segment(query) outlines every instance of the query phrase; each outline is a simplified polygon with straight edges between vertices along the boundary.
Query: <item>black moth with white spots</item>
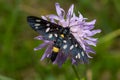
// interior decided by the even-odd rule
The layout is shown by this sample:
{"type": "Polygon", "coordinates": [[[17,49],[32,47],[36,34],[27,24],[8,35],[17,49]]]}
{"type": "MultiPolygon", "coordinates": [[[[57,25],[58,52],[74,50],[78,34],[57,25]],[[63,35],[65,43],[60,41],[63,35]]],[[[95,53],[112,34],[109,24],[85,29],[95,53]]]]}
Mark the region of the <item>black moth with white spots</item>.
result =
{"type": "MultiPolygon", "coordinates": [[[[69,27],[65,28],[57,24],[44,20],[44,19],[32,16],[28,16],[27,19],[27,21],[31,27],[41,35],[43,36],[45,40],[53,41],[54,43],[53,47],[56,47],[66,55],[71,55],[69,56],[75,59],[75,60],[79,62],[88,63],[88,57],[84,50],[83,49],[75,38],[70,32],[70,31],[69,27]]],[[[57,53],[53,51],[52,53],[51,60],[52,62],[55,61],[58,51],[57,53]]]]}

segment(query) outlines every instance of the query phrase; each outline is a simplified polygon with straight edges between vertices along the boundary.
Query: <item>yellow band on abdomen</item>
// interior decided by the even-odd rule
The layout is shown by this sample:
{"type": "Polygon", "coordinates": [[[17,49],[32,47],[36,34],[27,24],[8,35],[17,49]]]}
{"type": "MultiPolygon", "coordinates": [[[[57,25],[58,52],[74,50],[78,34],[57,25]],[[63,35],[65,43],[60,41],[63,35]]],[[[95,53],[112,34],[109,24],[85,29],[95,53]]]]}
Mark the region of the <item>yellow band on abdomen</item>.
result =
{"type": "Polygon", "coordinates": [[[63,38],[64,38],[64,34],[59,35],[63,38]]]}
{"type": "Polygon", "coordinates": [[[55,53],[59,52],[59,48],[55,47],[54,46],[52,50],[54,51],[52,52],[57,52],[55,53]]]}

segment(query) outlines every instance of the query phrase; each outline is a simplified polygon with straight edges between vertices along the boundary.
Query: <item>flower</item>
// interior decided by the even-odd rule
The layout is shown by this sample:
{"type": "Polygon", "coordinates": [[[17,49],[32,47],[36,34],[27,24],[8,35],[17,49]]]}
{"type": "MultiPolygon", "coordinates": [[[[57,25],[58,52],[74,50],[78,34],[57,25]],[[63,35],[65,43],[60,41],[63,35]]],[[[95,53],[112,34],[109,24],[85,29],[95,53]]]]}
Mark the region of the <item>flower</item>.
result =
{"type": "MultiPolygon", "coordinates": [[[[54,23],[61,25],[63,27],[69,27],[70,29],[70,31],[72,34],[74,36],[81,46],[86,53],[89,58],[90,58],[92,57],[88,54],[91,53],[95,53],[91,47],[89,46],[93,45],[91,46],[96,46],[97,40],[97,38],[93,38],[92,36],[94,36],[96,34],[101,32],[101,30],[99,29],[93,30],[95,22],[97,21],[95,20],[93,20],[89,22],[86,22],[87,18],[84,18],[80,12],[78,12],[79,16],[76,16],[74,12],[73,11],[74,7],[73,3],[70,7],[66,15],[65,16],[65,11],[60,7],[59,3],[57,3],[55,4],[56,8],[57,15],[51,14],[52,15],[42,16],[43,19],[48,20],[49,20],[54,23]]],[[[51,41],[44,40],[42,36],[37,36],[39,37],[35,37],[37,38],[35,39],[42,40],[45,42],[36,48],[34,49],[37,50],[38,50],[48,45],[48,46],[44,54],[41,59],[42,61],[44,58],[48,58],[50,57],[52,52],[53,42],[51,41]]],[[[64,63],[68,56],[66,55],[60,51],[58,54],[58,55],[56,59],[53,63],[58,64],[60,66],[64,63]]],[[[77,62],[73,59],[71,59],[73,64],[77,62]]]]}

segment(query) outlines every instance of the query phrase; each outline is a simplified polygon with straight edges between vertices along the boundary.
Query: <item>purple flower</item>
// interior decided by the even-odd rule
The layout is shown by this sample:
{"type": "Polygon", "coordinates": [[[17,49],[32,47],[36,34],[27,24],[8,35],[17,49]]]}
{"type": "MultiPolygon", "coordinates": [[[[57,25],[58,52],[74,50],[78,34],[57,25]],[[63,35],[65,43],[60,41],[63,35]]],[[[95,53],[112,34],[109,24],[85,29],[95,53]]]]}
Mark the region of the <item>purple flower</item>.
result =
{"type": "MultiPolygon", "coordinates": [[[[95,53],[91,47],[89,46],[93,45],[91,46],[96,46],[97,40],[97,38],[93,38],[92,36],[94,36],[96,34],[101,32],[101,30],[99,29],[93,30],[95,22],[97,21],[95,20],[93,20],[89,22],[86,22],[87,18],[85,18],[80,14],[82,13],[78,12],[79,16],[76,16],[74,12],[73,11],[74,7],[73,3],[70,7],[66,15],[65,12],[60,6],[59,3],[57,3],[55,4],[56,8],[57,15],[51,14],[53,15],[42,16],[42,18],[46,20],[50,20],[52,22],[60,25],[64,27],[69,27],[70,29],[70,31],[72,34],[74,36],[81,46],[86,53],[89,58],[93,58],[88,54],[91,53],[95,53]]],[[[37,38],[35,39],[42,40],[45,42],[36,48],[34,49],[37,50],[38,50],[47,46],[48,46],[44,54],[41,59],[42,61],[45,58],[49,58],[51,55],[53,46],[53,42],[52,41],[48,41],[42,38],[44,37],[41,36],[37,36],[39,37],[35,37],[37,38]]],[[[56,59],[56,60],[52,63],[57,64],[60,66],[64,63],[68,56],[69,55],[66,55],[60,51],[58,54],[57,58],[56,59]]],[[[73,64],[76,63],[76,62],[72,57],[71,59],[73,64]]]]}

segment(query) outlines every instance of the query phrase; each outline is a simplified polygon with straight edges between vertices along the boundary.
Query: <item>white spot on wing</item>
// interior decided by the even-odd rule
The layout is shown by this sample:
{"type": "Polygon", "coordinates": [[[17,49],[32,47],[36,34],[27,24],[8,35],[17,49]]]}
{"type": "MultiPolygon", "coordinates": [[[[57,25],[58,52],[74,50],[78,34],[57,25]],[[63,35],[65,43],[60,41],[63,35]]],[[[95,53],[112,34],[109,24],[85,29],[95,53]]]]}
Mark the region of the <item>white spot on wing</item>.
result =
{"type": "Polygon", "coordinates": [[[68,38],[71,39],[71,37],[68,38]]]}
{"type": "Polygon", "coordinates": [[[82,50],[81,55],[84,56],[84,52],[82,50]]]}
{"type": "Polygon", "coordinates": [[[67,45],[65,45],[64,44],[63,49],[66,49],[67,47],[67,45]]]}
{"type": "Polygon", "coordinates": [[[35,29],[38,29],[38,26],[36,26],[35,29]]]}
{"type": "Polygon", "coordinates": [[[68,41],[64,40],[62,41],[65,43],[68,41]]]}
{"type": "Polygon", "coordinates": [[[50,29],[49,26],[46,30],[47,33],[50,29]]]}
{"type": "Polygon", "coordinates": [[[76,60],[78,58],[77,54],[76,56],[76,60]]]}
{"type": "Polygon", "coordinates": [[[75,44],[75,47],[79,46],[77,45],[79,44],[75,44]]]}
{"type": "Polygon", "coordinates": [[[80,54],[79,52],[76,56],[76,58],[79,58],[80,60],[80,54]]]}
{"type": "Polygon", "coordinates": [[[47,37],[52,38],[53,36],[53,34],[49,34],[49,36],[47,37]]]}
{"type": "Polygon", "coordinates": [[[41,25],[37,23],[33,26],[36,26],[37,27],[41,25]]]}
{"type": "Polygon", "coordinates": [[[36,22],[41,22],[41,20],[39,19],[37,19],[36,22]]]}
{"type": "Polygon", "coordinates": [[[70,50],[72,50],[74,46],[72,46],[74,45],[70,46],[70,50]]]}
{"type": "Polygon", "coordinates": [[[47,25],[46,23],[46,26],[50,26],[49,22],[47,25]]]}
{"type": "Polygon", "coordinates": [[[57,36],[59,35],[55,34],[54,33],[55,37],[59,37],[57,36]]]}
{"type": "Polygon", "coordinates": [[[78,57],[80,60],[80,53],[78,53],[78,57]]]}

